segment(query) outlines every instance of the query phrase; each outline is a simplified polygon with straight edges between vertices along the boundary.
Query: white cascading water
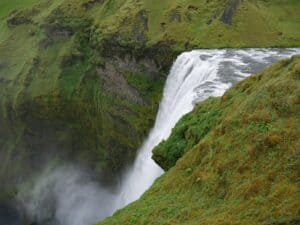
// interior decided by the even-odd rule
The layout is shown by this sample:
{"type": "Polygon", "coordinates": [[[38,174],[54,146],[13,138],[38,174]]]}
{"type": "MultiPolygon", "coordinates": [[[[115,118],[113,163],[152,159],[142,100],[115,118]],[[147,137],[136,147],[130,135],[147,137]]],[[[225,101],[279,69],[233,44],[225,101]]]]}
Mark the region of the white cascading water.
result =
{"type": "Polygon", "coordinates": [[[300,48],[292,49],[245,49],[241,50],[235,49],[211,50],[195,50],[190,52],[186,52],[180,55],[175,62],[170,72],[165,85],[163,96],[156,119],[155,124],[149,135],[138,152],[138,154],[133,166],[125,173],[119,197],[116,203],[116,208],[120,208],[139,198],[152,184],[156,178],[163,173],[162,169],[153,161],[151,157],[153,148],[163,140],[168,138],[174,126],[183,115],[191,111],[196,103],[204,100],[211,96],[221,96],[230,87],[235,83],[250,75],[259,71],[269,64],[286,57],[296,54],[300,54],[300,48]]]}
{"type": "Polygon", "coordinates": [[[19,200],[24,203],[24,207],[29,215],[40,224],[55,225],[90,225],[110,215],[116,210],[139,198],[163,172],[154,162],[151,158],[153,148],[170,135],[172,129],[180,118],[185,114],[191,111],[196,103],[204,100],[210,96],[220,96],[231,86],[249,75],[257,72],[272,63],[295,54],[300,54],[300,48],[292,49],[241,49],[205,50],[196,50],[184,53],[179,56],[173,66],[167,79],[154,127],[140,149],[133,165],[124,172],[119,191],[115,192],[98,183],[90,174],[75,166],[58,168],[41,174],[40,178],[30,190],[19,194],[19,200]]]}

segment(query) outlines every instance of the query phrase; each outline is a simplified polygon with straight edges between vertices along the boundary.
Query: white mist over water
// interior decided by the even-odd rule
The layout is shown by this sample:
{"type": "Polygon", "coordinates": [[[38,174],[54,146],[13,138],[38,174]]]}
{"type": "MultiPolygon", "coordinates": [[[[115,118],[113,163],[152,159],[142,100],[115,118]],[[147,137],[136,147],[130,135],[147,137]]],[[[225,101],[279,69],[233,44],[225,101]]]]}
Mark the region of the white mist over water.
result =
{"type": "Polygon", "coordinates": [[[71,165],[54,168],[49,168],[42,172],[32,189],[23,191],[18,194],[18,198],[25,210],[26,216],[39,225],[91,225],[111,214],[114,209],[114,202],[117,200],[115,194],[97,182],[90,172],[78,167],[71,165]]]}
{"type": "Polygon", "coordinates": [[[125,171],[121,183],[120,189],[117,193],[113,193],[89,177],[87,173],[72,167],[60,168],[42,175],[37,181],[34,188],[20,198],[24,203],[27,213],[34,219],[48,225],[91,225],[111,214],[116,210],[139,198],[163,172],[154,162],[151,158],[153,148],[170,135],[172,129],[181,117],[192,110],[195,104],[206,99],[211,96],[220,96],[235,83],[250,75],[259,71],[271,63],[295,54],[300,54],[300,48],[292,49],[234,49],[212,50],[196,50],[181,54],[175,62],[168,76],[159,109],[154,126],[139,151],[133,166],[125,171]],[[52,208],[48,209],[50,204],[52,208]]]}

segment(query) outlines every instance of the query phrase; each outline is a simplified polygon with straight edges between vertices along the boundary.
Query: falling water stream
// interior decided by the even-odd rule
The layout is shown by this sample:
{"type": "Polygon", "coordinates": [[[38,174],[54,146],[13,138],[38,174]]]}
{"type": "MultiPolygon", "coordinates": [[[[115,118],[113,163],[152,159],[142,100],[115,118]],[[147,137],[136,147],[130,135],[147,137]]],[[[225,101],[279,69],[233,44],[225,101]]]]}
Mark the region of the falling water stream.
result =
{"type": "Polygon", "coordinates": [[[52,212],[53,220],[46,223],[41,221],[41,225],[47,224],[56,225],[90,225],[110,215],[116,210],[139,198],[163,172],[154,162],[151,158],[152,149],[163,140],[167,138],[170,134],[177,121],[185,114],[191,111],[196,103],[200,102],[211,96],[220,96],[235,83],[243,79],[251,74],[259,71],[268,65],[281,59],[296,54],[300,54],[300,48],[292,49],[233,49],[211,50],[198,50],[182,53],[177,59],[171,69],[164,88],[163,97],[161,101],[154,126],[147,137],[139,150],[134,164],[129,168],[124,171],[119,191],[114,193],[100,185],[88,180],[87,176],[83,173],[71,169],[55,171],[54,174],[45,176],[40,180],[27,196],[25,205],[30,214],[42,221],[47,211],[43,210],[49,199],[46,193],[51,193],[51,198],[53,198],[54,209],[52,212]],[[42,200],[46,198],[46,202],[42,200]]]}
{"type": "Polygon", "coordinates": [[[152,150],[159,143],[170,135],[172,129],[180,118],[185,114],[191,111],[196,103],[204,100],[211,96],[220,96],[235,83],[252,74],[258,72],[268,65],[283,58],[300,53],[300,48],[296,49],[244,49],[240,50],[234,49],[212,50],[195,50],[190,52],[186,52],[180,55],[175,62],[171,70],[167,79],[159,109],[153,129],[150,132],[148,137],[138,151],[137,157],[133,166],[126,172],[117,204],[118,204],[118,209],[139,198],[163,172],[155,163],[151,158],[152,150]]]}

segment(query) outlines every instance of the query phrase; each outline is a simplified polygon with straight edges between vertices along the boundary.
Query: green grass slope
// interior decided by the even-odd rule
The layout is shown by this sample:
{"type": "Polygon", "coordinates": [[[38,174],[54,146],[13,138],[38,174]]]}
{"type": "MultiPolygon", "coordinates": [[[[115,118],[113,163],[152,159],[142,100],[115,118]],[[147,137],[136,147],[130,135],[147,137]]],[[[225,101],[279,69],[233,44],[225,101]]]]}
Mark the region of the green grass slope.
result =
{"type": "Polygon", "coordinates": [[[122,45],[135,45],[136,48],[144,42],[148,47],[160,42],[169,42],[174,49],[181,50],[187,48],[203,47],[204,48],[240,47],[295,46],[299,46],[300,36],[299,26],[300,17],[298,12],[300,9],[300,3],[296,0],[289,0],[285,1],[277,0],[212,0],[208,1],[204,0],[134,0],[119,1],[115,0],[105,1],[89,0],[86,4],[84,0],[70,1],[65,1],[64,5],[68,8],[73,4],[74,11],[78,11],[95,19],[95,23],[101,33],[105,35],[114,35],[117,41],[122,45]],[[224,23],[221,19],[227,7],[232,8],[235,2],[239,4],[232,11],[230,22],[224,23]],[[87,11],[84,11],[77,5],[83,5],[87,11]]]}
{"type": "Polygon", "coordinates": [[[114,225],[168,224],[213,225],[235,224],[252,225],[256,224],[269,225],[294,225],[299,224],[300,197],[299,193],[300,113],[300,56],[278,62],[258,74],[250,77],[239,83],[225,93],[222,97],[210,99],[198,105],[195,110],[178,122],[170,138],[160,146],[160,156],[164,150],[169,156],[160,159],[165,168],[169,168],[139,200],[120,210],[111,217],[103,221],[101,225],[114,225]],[[176,147],[181,145],[181,151],[176,147]]]}

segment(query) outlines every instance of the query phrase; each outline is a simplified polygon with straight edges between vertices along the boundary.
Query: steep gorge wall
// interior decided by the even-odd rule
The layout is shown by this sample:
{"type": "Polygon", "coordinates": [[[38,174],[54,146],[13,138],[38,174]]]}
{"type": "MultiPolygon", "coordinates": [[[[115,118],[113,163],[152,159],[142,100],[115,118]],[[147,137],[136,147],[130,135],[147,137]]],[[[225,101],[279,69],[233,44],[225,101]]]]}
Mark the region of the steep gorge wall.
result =
{"type": "Polygon", "coordinates": [[[54,165],[69,162],[92,168],[107,183],[116,182],[119,171],[134,159],[135,151],[153,122],[159,101],[164,78],[164,72],[162,66],[146,55],[135,55],[127,48],[121,46],[109,37],[96,45],[92,44],[94,34],[88,20],[68,17],[63,11],[56,9],[40,24],[34,24],[19,16],[22,12],[15,13],[7,22],[11,33],[11,38],[4,41],[1,47],[1,103],[0,124],[1,144],[0,148],[2,164],[0,170],[1,188],[5,190],[2,195],[14,194],[14,188],[33,175],[38,173],[43,167],[49,163],[54,165]],[[20,53],[20,58],[8,50],[19,47],[20,53]],[[40,36],[34,32],[42,32],[40,36]]]}

